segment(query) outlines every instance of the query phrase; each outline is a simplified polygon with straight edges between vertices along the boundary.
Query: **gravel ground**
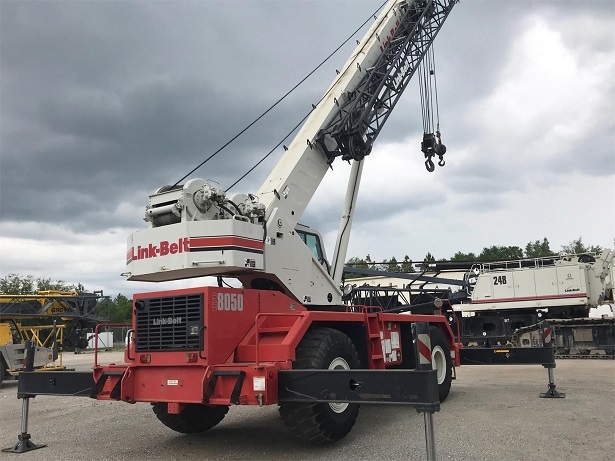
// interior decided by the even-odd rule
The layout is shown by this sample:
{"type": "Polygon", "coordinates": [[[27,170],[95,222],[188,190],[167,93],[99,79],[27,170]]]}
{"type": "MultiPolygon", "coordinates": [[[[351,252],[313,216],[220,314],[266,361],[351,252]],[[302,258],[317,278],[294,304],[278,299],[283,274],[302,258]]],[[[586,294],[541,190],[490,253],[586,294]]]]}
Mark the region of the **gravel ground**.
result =
{"type": "MultiPolygon", "coordinates": [[[[418,460],[426,458],[423,416],[410,407],[364,405],[354,428],[348,437],[338,443],[322,447],[306,446],[290,436],[278,415],[277,407],[233,407],[225,419],[215,429],[199,435],[187,436],[175,433],[157,421],[148,403],[132,405],[121,402],[100,402],[86,398],[41,396],[31,400],[29,429],[33,441],[48,447],[21,455],[0,453],[0,459],[49,460],[167,460],[171,459],[244,460],[418,460]]],[[[555,375],[557,389],[567,394],[565,399],[540,399],[538,394],[547,390],[547,371],[539,366],[464,366],[458,369],[450,396],[434,416],[437,458],[441,460],[558,460],[612,460],[615,449],[615,360],[577,360],[558,360],[555,375]]],[[[20,429],[21,401],[16,398],[17,382],[4,382],[0,391],[0,447],[8,447],[16,441],[20,429]]],[[[64,365],[81,370],[88,369],[93,361],[93,354],[64,355],[64,365]]],[[[122,363],[122,353],[102,353],[99,361],[122,363]]]]}

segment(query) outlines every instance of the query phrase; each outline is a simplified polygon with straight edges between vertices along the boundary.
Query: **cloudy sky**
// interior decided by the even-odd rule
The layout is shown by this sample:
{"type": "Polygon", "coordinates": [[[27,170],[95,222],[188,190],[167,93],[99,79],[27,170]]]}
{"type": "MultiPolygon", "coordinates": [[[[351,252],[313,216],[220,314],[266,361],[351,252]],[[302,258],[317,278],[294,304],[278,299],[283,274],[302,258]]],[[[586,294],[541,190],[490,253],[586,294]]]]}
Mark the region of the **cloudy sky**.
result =
{"type": "MultiPolygon", "coordinates": [[[[257,117],[316,66],[379,8],[384,0],[86,1],[0,1],[0,276],[14,273],[84,284],[87,289],[124,294],[162,288],[154,284],[127,282],[123,280],[127,235],[144,226],[143,215],[148,195],[162,185],[175,183],[257,117]]],[[[612,0],[495,2],[487,0],[464,0],[455,7],[435,42],[440,120],[443,142],[447,145],[446,166],[428,174],[420,150],[422,128],[418,81],[411,82],[366,161],[348,256],[421,260],[427,252],[444,259],[458,251],[478,253],[488,245],[524,245],[546,236],[555,251],[582,235],[584,243],[613,248],[615,233],[615,4],[612,0]]],[[[321,96],[353,49],[347,46],[271,114],[191,176],[213,179],[226,189],[276,145],[321,96]]],[[[349,166],[337,160],[300,221],[322,231],[330,253],[335,240],[349,166]]],[[[255,192],[281,155],[281,148],[234,188],[232,192],[255,192]]]]}

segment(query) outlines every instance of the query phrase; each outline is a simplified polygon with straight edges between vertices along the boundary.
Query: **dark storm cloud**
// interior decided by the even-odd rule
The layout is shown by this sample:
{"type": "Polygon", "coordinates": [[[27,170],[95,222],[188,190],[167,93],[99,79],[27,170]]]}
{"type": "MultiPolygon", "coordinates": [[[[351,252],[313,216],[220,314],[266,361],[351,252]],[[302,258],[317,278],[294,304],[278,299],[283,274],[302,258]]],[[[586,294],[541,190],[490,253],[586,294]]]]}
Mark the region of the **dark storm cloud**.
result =
{"type": "MultiPolygon", "coordinates": [[[[198,2],[21,2],[3,1],[0,29],[1,102],[0,147],[1,155],[0,207],[3,220],[41,220],[63,222],[70,216],[71,225],[83,229],[114,225],[134,225],[112,215],[122,201],[144,206],[149,191],[176,181],[230,139],[311,70],[375,10],[381,2],[239,2],[208,1],[198,2]]],[[[447,145],[452,184],[462,190],[495,192],[523,186],[513,180],[519,170],[502,163],[507,147],[484,137],[480,127],[468,114],[468,103],[488,97],[507,75],[501,75],[512,51],[513,39],[522,33],[525,16],[545,11],[554,23],[588,14],[574,2],[560,2],[557,8],[544,2],[514,2],[464,1],[457,5],[435,43],[442,138],[447,145]],[[474,158],[460,165],[453,162],[455,153],[478,144],[474,158]]],[[[225,189],[265,155],[317,101],[354,46],[354,40],[300,91],[193,176],[215,179],[225,189]]],[[[382,142],[395,142],[422,134],[417,82],[412,82],[381,134],[382,142]]],[[[573,165],[576,153],[583,150],[581,142],[568,146],[550,171],[577,169],[599,175],[612,152],[612,124],[591,134],[596,157],[590,162],[573,165]]],[[[279,156],[277,152],[234,190],[255,191],[279,156]]],[[[367,211],[362,218],[394,212],[398,207],[362,199],[367,211]]],[[[591,2],[592,8],[613,15],[611,2],[591,2]]],[[[418,207],[410,197],[403,206],[418,207]]],[[[421,156],[419,145],[409,155],[421,156]]]]}
{"type": "MultiPolygon", "coordinates": [[[[168,3],[142,2],[97,2],[93,3],[53,2],[4,2],[2,20],[2,160],[1,205],[3,219],[61,221],[70,214],[73,224],[83,219],[82,227],[98,227],[121,201],[144,203],[147,197],[133,197],[136,191],[150,190],[177,180],[228,141],[292,86],[288,77],[299,79],[310,69],[297,55],[278,54],[277,65],[258,60],[264,57],[272,58],[278,48],[292,53],[293,37],[282,40],[274,33],[275,42],[249,39],[257,30],[237,29],[236,17],[245,25],[265,13],[280,17],[276,29],[289,35],[282,17],[290,8],[287,4],[268,12],[255,3],[239,3],[233,8],[223,2],[179,3],[170,8],[168,3]]],[[[226,188],[260,159],[304,116],[323,91],[323,84],[290,99],[194,175],[214,178],[226,188]]],[[[254,173],[262,179],[266,176],[266,164],[254,173]]],[[[303,29],[315,29],[307,17],[303,29]]]]}
{"type": "MultiPolygon", "coordinates": [[[[3,2],[1,21],[2,112],[1,143],[2,158],[1,207],[3,220],[64,220],[69,212],[73,223],[98,209],[105,213],[83,225],[97,227],[109,214],[121,201],[145,202],[147,198],[133,195],[177,180],[237,134],[315,66],[360,20],[369,15],[370,3],[361,15],[348,15],[353,26],[327,31],[332,23],[316,18],[335,9],[325,4],[279,3],[231,2],[50,2],[3,2]],[[316,31],[333,37],[323,48],[314,46],[316,31]],[[254,27],[267,16],[267,27],[254,27]]],[[[222,187],[227,187],[259,160],[306,114],[328,84],[331,76],[321,74],[315,78],[324,81],[290,99],[194,175],[217,179],[222,187]]],[[[266,164],[254,173],[258,179],[266,177],[266,164]]],[[[337,66],[346,58],[337,56],[337,66]]]]}
{"type": "MultiPolygon", "coordinates": [[[[18,199],[23,192],[23,181],[26,174],[30,185],[38,185],[32,192],[36,194],[49,187],[54,193],[76,191],[80,194],[92,194],[110,200],[119,199],[124,189],[134,187],[150,189],[159,184],[177,180],[232,137],[240,127],[247,124],[246,114],[251,107],[254,115],[261,109],[228,97],[222,92],[211,92],[205,87],[187,82],[176,84],[155,83],[143,86],[121,98],[115,98],[111,95],[51,95],[40,101],[38,113],[28,126],[16,127],[2,138],[2,171],[15,174],[3,175],[2,207],[5,219],[21,212],[27,213],[18,199]]],[[[277,123],[258,136],[243,137],[208,165],[223,185],[253,164],[258,153],[267,150],[274,140],[280,137],[284,124],[289,130],[288,123],[277,123]]],[[[286,118],[291,120],[298,117],[293,111],[286,118]]]]}

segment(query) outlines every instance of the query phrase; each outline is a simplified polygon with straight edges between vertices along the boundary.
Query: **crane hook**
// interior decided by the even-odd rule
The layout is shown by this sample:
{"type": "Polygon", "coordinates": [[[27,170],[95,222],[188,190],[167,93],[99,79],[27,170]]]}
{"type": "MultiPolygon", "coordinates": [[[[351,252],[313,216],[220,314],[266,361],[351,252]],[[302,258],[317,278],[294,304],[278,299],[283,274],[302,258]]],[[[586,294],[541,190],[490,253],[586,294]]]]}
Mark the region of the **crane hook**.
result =
{"type": "Polygon", "coordinates": [[[438,144],[435,137],[433,133],[424,133],[423,140],[421,144],[421,150],[424,154],[425,158],[425,166],[428,172],[432,172],[436,169],[433,161],[434,154],[439,154],[437,150],[438,144]]]}
{"type": "Polygon", "coordinates": [[[441,139],[441,135],[440,130],[436,131],[436,135],[437,141],[434,147],[435,153],[438,155],[439,159],[438,165],[442,168],[445,164],[443,157],[446,152],[446,146],[442,143],[441,139]]]}

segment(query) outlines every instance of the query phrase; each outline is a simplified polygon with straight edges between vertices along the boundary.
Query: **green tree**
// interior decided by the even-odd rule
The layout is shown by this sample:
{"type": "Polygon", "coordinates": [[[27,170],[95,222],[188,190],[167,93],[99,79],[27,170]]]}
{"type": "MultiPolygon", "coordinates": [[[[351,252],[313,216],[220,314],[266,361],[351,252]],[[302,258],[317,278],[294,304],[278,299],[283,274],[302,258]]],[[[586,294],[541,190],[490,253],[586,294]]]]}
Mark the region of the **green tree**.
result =
{"type": "Polygon", "coordinates": [[[412,260],[410,259],[408,255],[405,255],[403,260],[401,264],[401,272],[404,273],[411,273],[415,272],[415,271],[412,260]]]}
{"type": "Polygon", "coordinates": [[[435,258],[429,251],[422,262],[435,262],[435,258]]]}
{"type": "MultiPolygon", "coordinates": [[[[374,265],[369,254],[364,259],[357,257],[352,257],[344,264],[350,268],[367,269],[374,269],[374,265]]],[[[364,276],[360,274],[351,273],[347,273],[344,275],[345,279],[358,278],[364,276]]]]}
{"type": "Polygon", "coordinates": [[[401,267],[398,263],[396,258],[393,256],[388,262],[386,259],[383,261],[385,268],[386,271],[390,272],[394,272],[398,273],[403,271],[401,267]]]}
{"type": "Polygon", "coordinates": [[[346,261],[345,265],[350,267],[357,268],[366,268],[366,265],[364,260],[360,258],[356,257],[352,257],[346,261]]]}
{"type": "Polygon", "coordinates": [[[492,246],[488,248],[484,248],[478,257],[479,260],[486,261],[493,261],[515,259],[519,259],[523,258],[523,250],[516,246],[492,246]]]}
{"type": "Polygon", "coordinates": [[[117,306],[117,320],[112,320],[121,323],[128,323],[131,321],[132,313],[132,301],[128,298],[122,294],[118,294],[115,298],[114,301],[117,306]]]}
{"type": "Polygon", "coordinates": [[[97,315],[107,319],[109,322],[116,323],[128,323],[131,321],[132,311],[132,301],[122,294],[118,294],[113,300],[109,298],[103,300],[98,303],[97,310],[97,315]]]}
{"type": "Polygon", "coordinates": [[[12,273],[5,276],[0,279],[0,293],[5,294],[35,294],[39,291],[57,291],[74,292],[72,291],[84,292],[85,290],[82,284],[69,284],[61,280],[53,280],[49,278],[40,277],[35,279],[32,275],[23,276],[12,273]]]}
{"type": "Polygon", "coordinates": [[[595,253],[599,253],[603,250],[601,246],[595,245],[586,246],[582,241],[582,237],[580,235],[578,239],[572,241],[567,245],[562,246],[562,252],[569,254],[595,253]]]}
{"type": "Polygon", "coordinates": [[[555,254],[550,248],[549,240],[545,237],[542,241],[538,240],[532,242],[528,242],[525,248],[525,257],[530,258],[536,258],[552,256],[555,254]]]}
{"type": "Polygon", "coordinates": [[[97,304],[96,309],[96,315],[104,319],[107,321],[111,322],[112,315],[117,309],[115,305],[113,300],[109,297],[100,300],[97,304]]]}
{"type": "Polygon", "coordinates": [[[475,253],[472,252],[468,253],[458,252],[454,254],[454,256],[449,260],[452,261],[475,261],[478,259],[475,253]]]}
{"type": "Polygon", "coordinates": [[[68,284],[62,280],[55,281],[50,278],[36,278],[36,291],[53,291],[72,292],[76,291],[76,285],[72,284],[68,284]]]}
{"type": "Polygon", "coordinates": [[[33,276],[29,275],[25,277],[20,276],[17,274],[12,273],[5,276],[0,279],[0,293],[5,294],[30,294],[35,293],[35,281],[33,276]]]}

